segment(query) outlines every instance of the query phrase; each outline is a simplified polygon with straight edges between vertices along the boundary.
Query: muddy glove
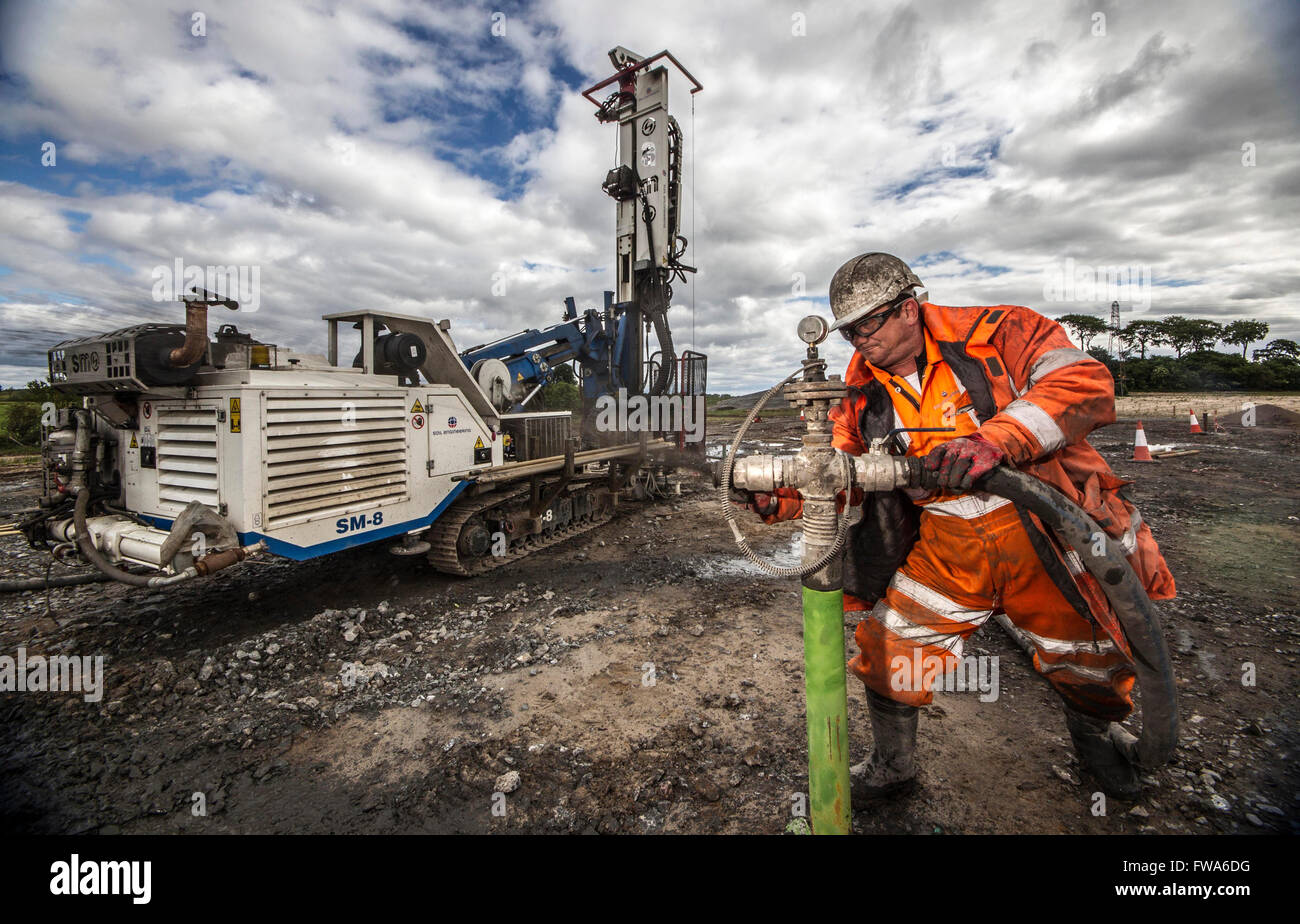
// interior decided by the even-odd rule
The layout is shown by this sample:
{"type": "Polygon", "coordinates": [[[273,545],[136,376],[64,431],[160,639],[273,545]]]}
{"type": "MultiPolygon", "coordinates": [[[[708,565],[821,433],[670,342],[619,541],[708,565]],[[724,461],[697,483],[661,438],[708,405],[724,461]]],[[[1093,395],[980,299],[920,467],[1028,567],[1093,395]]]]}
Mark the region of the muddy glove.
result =
{"type": "Polygon", "coordinates": [[[1001,449],[977,434],[968,437],[958,438],[938,446],[925,457],[923,464],[925,472],[936,478],[939,487],[962,492],[970,491],[975,481],[995,468],[1005,457],[1001,449]]]}
{"type": "Polygon", "coordinates": [[[847,499],[847,505],[856,506],[862,505],[864,492],[855,484],[846,499],[846,492],[842,490],[835,495],[836,505],[836,514],[842,514],[846,506],[847,499]]]}
{"type": "Polygon", "coordinates": [[[733,488],[728,494],[732,502],[756,513],[763,517],[770,516],[776,512],[779,500],[771,494],[765,493],[754,493],[733,488]]]}

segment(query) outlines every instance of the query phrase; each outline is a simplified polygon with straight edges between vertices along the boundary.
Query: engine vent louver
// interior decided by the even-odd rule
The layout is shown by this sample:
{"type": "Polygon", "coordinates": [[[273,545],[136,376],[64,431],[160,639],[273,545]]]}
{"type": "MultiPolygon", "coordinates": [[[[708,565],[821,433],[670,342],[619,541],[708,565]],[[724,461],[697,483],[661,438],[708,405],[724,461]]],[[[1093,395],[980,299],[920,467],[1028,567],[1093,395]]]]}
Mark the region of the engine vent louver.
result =
{"type": "Polygon", "coordinates": [[[217,448],[217,413],[215,409],[175,409],[160,407],[157,412],[157,471],[159,500],[163,504],[180,510],[195,499],[216,511],[220,505],[217,448]]]}
{"type": "Polygon", "coordinates": [[[408,491],[407,469],[406,414],[404,394],[374,396],[339,396],[266,395],[265,445],[266,527],[273,528],[332,516],[361,507],[406,500],[408,491]]]}

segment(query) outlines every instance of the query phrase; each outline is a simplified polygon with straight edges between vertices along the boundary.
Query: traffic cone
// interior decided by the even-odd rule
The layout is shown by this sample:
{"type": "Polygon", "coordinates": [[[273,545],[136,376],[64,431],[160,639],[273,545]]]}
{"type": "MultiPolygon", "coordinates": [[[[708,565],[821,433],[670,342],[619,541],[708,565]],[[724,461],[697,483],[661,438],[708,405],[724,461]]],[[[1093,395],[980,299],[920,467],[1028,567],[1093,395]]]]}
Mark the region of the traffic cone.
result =
{"type": "Polygon", "coordinates": [[[1193,409],[1189,409],[1190,423],[1190,435],[1204,435],[1204,431],[1201,426],[1193,409]]]}
{"type": "Polygon", "coordinates": [[[1134,453],[1133,457],[1131,461],[1138,462],[1153,462],[1157,461],[1151,455],[1145,435],[1142,422],[1138,420],[1135,434],[1134,453]]]}

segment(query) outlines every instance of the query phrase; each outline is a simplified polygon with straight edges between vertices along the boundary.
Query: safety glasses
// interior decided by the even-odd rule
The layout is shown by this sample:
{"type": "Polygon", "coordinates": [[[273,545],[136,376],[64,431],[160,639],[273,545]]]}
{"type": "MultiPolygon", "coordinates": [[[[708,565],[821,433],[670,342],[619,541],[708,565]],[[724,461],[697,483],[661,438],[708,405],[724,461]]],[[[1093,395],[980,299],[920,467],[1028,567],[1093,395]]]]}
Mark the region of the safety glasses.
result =
{"type": "Polygon", "coordinates": [[[911,298],[910,294],[894,304],[883,312],[869,316],[857,324],[841,328],[840,332],[846,341],[852,342],[856,338],[866,338],[877,332],[889,317],[898,311],[911,298]]]}

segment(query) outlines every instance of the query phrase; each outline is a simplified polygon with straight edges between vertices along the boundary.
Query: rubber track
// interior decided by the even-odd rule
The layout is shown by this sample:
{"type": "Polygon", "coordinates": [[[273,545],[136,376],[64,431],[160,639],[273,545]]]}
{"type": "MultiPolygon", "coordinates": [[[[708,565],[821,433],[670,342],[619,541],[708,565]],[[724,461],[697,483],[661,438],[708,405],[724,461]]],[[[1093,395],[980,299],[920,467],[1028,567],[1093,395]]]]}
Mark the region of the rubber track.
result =
{"type": "Polygon", "coordinates": [[[483,574],[519,560],[539,550],[555,545],[589,531],[613,519],[615,510],[611,503],[606,512],[552,531],[549,536],[533,535],[521,542],[509,544],[506,556],[485,555],[470,561],[463,560],[458,551],[458,540],[463,526],[475,515],[496,507],[512,505],[519,501],[526,503],[530,500],[530,491],[526,488],[507,495],[492,494],[455,501],[448,511],[441,516],[426,535],[432,546],[426,557],[437,570],[450,575],[468,577],[483,574]]]}

